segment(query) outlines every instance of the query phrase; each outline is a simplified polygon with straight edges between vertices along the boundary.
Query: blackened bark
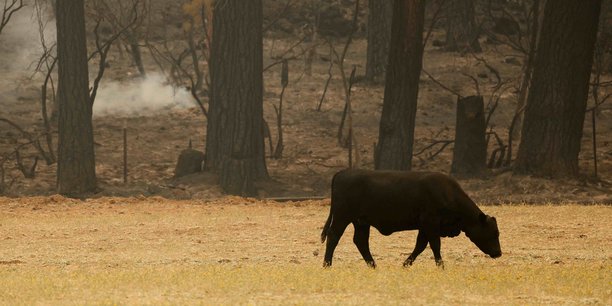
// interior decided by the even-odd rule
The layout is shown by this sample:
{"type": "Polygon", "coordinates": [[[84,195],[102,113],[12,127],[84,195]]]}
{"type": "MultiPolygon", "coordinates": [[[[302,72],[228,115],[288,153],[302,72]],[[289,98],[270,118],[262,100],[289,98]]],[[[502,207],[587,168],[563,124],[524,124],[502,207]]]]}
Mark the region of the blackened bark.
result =
{"type": "Polygon", "coordinates": [[[129,44],[130,52],[132,56],[132,58],[141,76],[144,77],[146,76],[146,72],[142,61],[140,46],[137,38],[133,32],[127,31],[126,34],[127,39],[129,44]]]}
{"type": "Polygon", "coordinates": [[[410,170],[412,159],[415,119],[423,51],[422,46],[424,22],[425,0],[395,0],[394,5],[391,40],[389,56],[389,62],[386,73],[386,82],[383,106],[380,123],[375,165],[376,169],[410,170]]]}
{"type": "Polygon", "coordinates": [[[486,156],[487,146],[485,137],[486,129],[484,110],[484,102],[482,96],[469,96],[471,97],[459,98],[457,104],[456,124],[455,135],[455,141],[451,171],[453,175],[464,177],[471,177],[480,175],[486,168],[486,156]]]}
{"type": "Polygon", "coordinates": [[[574,1],[570,0],[546,1],[540,36],[535,57],[533,74],[528,96],[515,170],[519,173],[550,177],[576,177],[579,171],[578,160],[588,95],[588,89],[601,5],[601,0],[574,1]]]}
{"type": "Polygon", "coordinates": [[[84,12],[84,0],[57,0],[57,17],[58,91],[59,114],[58,123],[58,153],[57,186],[58,193],[68,195],[76,195],[94,191],[96,187],[95,163],[93,139],[92,114],[92,107],[89,97],[89,86],[84,12]]]}
{"type": "Polygon", "coordinates": [[[391,25],[393,13],[393,1],[387,0],[368,0],[369,9],[368,18],[368,36],[366,72],[366,79],[370,82],[383,82],[384,80],[387,64],[391,32],[391,25]]]}
{"type": "Polygon", "coordinates": [[[478,28],[475,21],[475,11],[474,0],[452,0],[447,3],[446,42],[446,50],[450,51],[469,52],[467,51],[477,52],[481,52],[482,50],[478,40],[478,28]]]}
{"type": "Polygon", "coordinates": [[[527,96],[532,77],[533,67],[539,33],[540,24],[542,19],[540,6],[545,0],[533,0],[532,9],[532,14],[529,50],[528,54],[526,56],[526,60],[523,69],[523,74],[519,91],[518,101],[516,109],[516,119],[514,128],[510,136],[514,140],[519,138],[523,122],[523,113],[522,111],[526,104],[527,96]]]}
{"type": "Polygon", "coordinates": [[[225,0],[217,3],[214,10],[210,68],[211,85],[209,113],[207,129],[206,168],[219,173],[220,184],[225,193],[254,196],[256,192],[254,185],[255,180],[267,177],[263,132],[263,82],[262,1],[225,0]]]}

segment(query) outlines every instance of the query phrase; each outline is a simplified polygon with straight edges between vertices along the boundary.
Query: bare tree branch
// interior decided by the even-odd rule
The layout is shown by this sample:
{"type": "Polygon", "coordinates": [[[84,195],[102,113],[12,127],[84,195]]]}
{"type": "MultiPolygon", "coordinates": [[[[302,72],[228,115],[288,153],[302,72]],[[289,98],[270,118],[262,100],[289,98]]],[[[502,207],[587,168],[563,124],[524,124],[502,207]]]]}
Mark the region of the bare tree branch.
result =
{"type": "Polygon", "coordinates": [[[456,91],[451,89],[440,82],[436,79],[429,73],[424,69],[422,69],[422,72],[425,73],[426,76],[436,84],[438,85],[447,91],[453,94],[459,98],[463,98],[463,97],[460,93],[456,91]]]}
{"type": "Polygon", "coordinates": [[[14,13],[15,13],[21,9],[25,6],[23,2],[23,0],[5,0],[4,3],[2,14],[0,21],[0,34],[1,34],[3,30],[10,20],[14,13]]]}
{"type": "MultiPolygon", "coordinates": [[[[133,19],[120,29],[103,43],[101,42],[101,38],[99,34],[99,27],[103,17],[97,20],[94,30],[96,49],[89,57],[88,60],[91,60],[95,56],[99,54],[100,58],[99,59],[98,72],[94,80],[93,85],[90,91],[90,104],[93,105],[96,97],[99,84],[104,74],[106,67],[106,61],[108,53],[113,43],[131,27],[137,23],[139,19],[138,10],[139,0],[134,0],[131,12],[133,19]]],[[[107,5],[104,1],[101,2],[107,5]]]]}
{"type": "Polygon", "coordinates": [[[265,33],[281,19],[283,18],[283,17],[293,5],[294,4],[294,0],[287,0],[287,1],[284,7],[278,15],[271,20],[268,24],[263,27],[263,33],[265,33]]]}

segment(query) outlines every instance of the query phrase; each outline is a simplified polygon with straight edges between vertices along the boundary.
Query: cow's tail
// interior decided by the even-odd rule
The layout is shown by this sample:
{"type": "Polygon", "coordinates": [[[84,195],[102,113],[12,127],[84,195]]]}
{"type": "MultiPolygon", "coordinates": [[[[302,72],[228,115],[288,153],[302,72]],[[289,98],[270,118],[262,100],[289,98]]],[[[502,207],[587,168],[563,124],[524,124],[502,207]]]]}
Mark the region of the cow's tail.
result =
{"type": "Polygon", "coordinates": [[[321,235],[321,241],[322,243],[325,242],[328,232],[329,229],[333,220],[333,215],[330,208],[330,213],[323,228],[321,235]]]}
{"type": "Polygon", "coordinates": [[[340,171],[333,176],[332,180],[331,193],[331,197],[330,212],[322,231],[321,236],[321,243],[325,242],[326,238],[327,238],[328,232],[333,222],[333,211],[335,195],[334,194],[334,184],[338,175],[340,171]]]}

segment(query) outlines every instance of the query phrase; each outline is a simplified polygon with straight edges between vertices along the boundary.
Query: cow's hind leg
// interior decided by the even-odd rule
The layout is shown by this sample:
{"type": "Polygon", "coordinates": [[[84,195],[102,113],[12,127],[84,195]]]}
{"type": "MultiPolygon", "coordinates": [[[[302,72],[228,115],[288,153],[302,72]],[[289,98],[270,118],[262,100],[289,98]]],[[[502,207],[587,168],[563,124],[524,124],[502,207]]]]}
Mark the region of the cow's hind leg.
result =
{"type": "Polygon", "coordinates": [[[423,251],[426,247],[429,240],[428,239],[426,234],[421,230],[419,230],[414,250],[412,252],[405,261],[403,265],[405,267],[412,265],[415,260],[423,251]]]}
{"type": "Polygon", "coordinates": [[[368,225],[359,225],[354,222],[353,224],[355,230],[354,234],[353,241],[357,247],[363,258],[366,262],[371,268],[375,268],[376,266],[375,262],[370,252],[369,246],[369,242],[370,226],[368,225]]]}
{"type": "Polygon", "coordinates": [[[438,236],[430,236],[429,239],[429,243],[434,255],[435,261],[437,266],[443,269],[444,269],[444,263],[442,259],[440,250],[441,248],[441,244],[440,237],[438,236]]]}
{"type": "Polygon", "coordinates": [[[332,260],[334,251],[338,243],[346,228],[350,222],[344,220],[338,219],[333,219],[332,223],[328,232],[327,239],[326,249],[324,259],[323,267],[330,267],[332,264],[332,260]]]}

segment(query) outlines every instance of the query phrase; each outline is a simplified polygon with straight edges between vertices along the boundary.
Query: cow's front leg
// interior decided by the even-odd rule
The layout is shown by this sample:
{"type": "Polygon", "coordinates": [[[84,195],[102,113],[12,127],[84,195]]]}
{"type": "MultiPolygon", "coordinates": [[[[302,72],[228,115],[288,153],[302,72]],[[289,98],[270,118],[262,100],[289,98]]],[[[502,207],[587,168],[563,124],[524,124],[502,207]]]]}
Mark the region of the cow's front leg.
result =
{"type": "Polygon", "coordinates": [[[354,222],[353,224],[355,230],[354,234],[353,241],[357,247],[363,258],[366,262],[371,268],[375,268],[376,266],[375,262],[370,252],[369,246],[369,242],[370,226],[368,225],[359,225],[354,222]]]}
{"type": "Polygon", "coordinates": [[[349,223],[350,222],[342,222],[339,220],[334,220],[328,232],[326,248],[324,259],[323,267],[330,267],[332,264],[332,260],[334,251],[340,239],[349,223]]]}
{"type": "Polygon", "coordinates": [[[440,250],[441,248],[441,244],[440,237],[438,236],[431,236],[429,239],[429,243],[434,255],[435,261],[437,266],[443,269],[444,269],[444,263],[442,259],[440,250]]]}
{"type": "Polygon", "coordinates": [[[403,265],[405,267],[412,265],[414,261],[421,252],[426,248],[428,241],[427,235],[421,230],[419,230],[414,250],[412,252],[405,261],[403,265]]]}

